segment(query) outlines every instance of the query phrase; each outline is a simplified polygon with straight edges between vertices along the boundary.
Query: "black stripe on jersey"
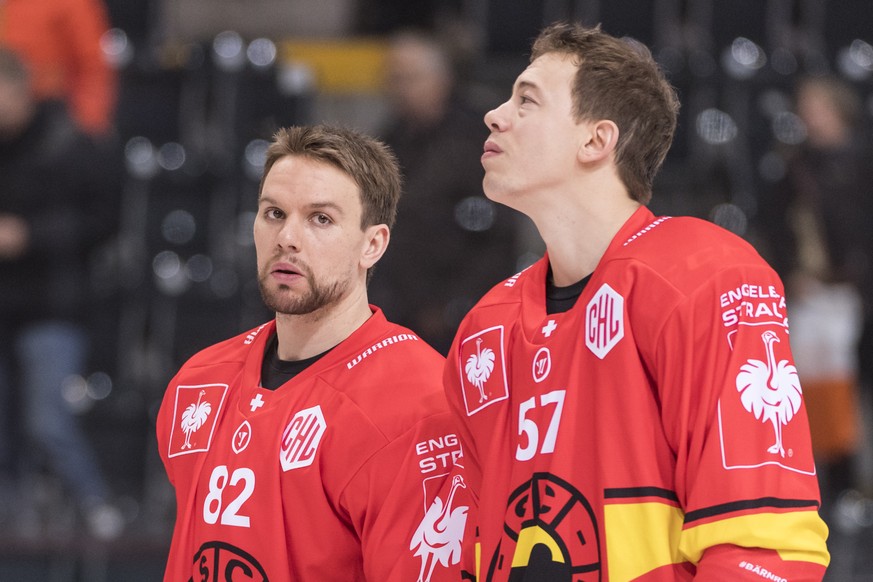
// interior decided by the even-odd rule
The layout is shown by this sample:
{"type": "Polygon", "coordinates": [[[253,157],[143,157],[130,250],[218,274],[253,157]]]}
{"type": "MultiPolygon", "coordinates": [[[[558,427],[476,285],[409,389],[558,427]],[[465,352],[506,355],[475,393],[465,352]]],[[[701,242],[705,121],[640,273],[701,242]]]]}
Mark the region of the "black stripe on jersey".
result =
{"type": "Polygon", "coordinates": [[[697,520],[719,515],[750,509],[768,508],[766,507],[783,509],[788,508],[811,508],[818,509],[819,503],[815,500],[789,499],[784,499],[769,497],[733,502],[701,509],[687,513],[685,517],[685,524],[690,523],[697,520]]]}
{"type": "Polygon", "coordinates": [[[604,490],[604,495],[606,499],[617,499],[647,497],[658,497],[679,503],[678,497],[675,492],[670,490],[656,487],[635,487],[633,488],[613,488],[604,490]]]}

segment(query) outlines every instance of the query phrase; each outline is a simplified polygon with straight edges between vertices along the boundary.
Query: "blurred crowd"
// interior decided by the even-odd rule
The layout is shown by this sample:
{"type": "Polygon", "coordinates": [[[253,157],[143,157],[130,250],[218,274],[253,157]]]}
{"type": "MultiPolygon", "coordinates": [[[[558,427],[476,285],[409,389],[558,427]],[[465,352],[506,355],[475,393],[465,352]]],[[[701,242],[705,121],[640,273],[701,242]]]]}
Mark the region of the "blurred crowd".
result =
{"type": "Polygon", "coordinates": [[[370,295],[391,319],[414,329],[444,353],[460,320],[487,289],[535,261],[544,248],[525,218],[483,197],[479,159],[488,130],[482,120],[525,64],[524,48],[543,23],[573,17],[649,44],[679,90],[683,104],[679,136],[656,186],[657,213],[698,215],[748,238],[781,275],[788,290],[792,343],[808,408],[822,490],[822,511],[836,539],[873,538],[873,231],[867,223],[872,210],[873,12],[864,2],[658,2],[644,14],[638,2],[533,2],[511,7],[492,1],[325,0],[314,5],[283,0],[184,0],[129,3],[122,0],[0,0],[0,526],[6,538],[75,539],[83,531],[98,544],[147,534],[168,545],[173,506],[154,448],[153,415],[170,373],[198,348],[254,325],[270,316],[261,306],[251,265],[251,226],[264,147],[280,125],[329,121],[365,130],[385,140],[397,154],[406,182],[390,249],[375,271],[370,295]]]}

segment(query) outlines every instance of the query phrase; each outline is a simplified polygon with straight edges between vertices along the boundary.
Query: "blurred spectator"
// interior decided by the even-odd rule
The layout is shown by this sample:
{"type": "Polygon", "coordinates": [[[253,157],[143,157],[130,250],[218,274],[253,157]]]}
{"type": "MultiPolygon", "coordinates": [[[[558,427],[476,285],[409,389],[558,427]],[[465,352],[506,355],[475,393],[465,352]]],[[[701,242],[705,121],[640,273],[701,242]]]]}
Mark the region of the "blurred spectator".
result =
{"type": "MultiPolygon", "coordinates": [[[[758,234],[764,237],[763,252],[787,283],[792,345],[806,400],[814,449],[822,481],[823,516],[835,524],[838,497],[859,487],[856,455],[859,447],[860,419],[858,415],[859,360],[858,353],[862,319],[869,321],[873,311],[873,289],[870,254],[873,249],[869,219],[873,206],[873,160],[859,126],[862,103],[852,87],[835,78],[818,77],[801,80],[796,89],[796,112],[806,129],[806,141],[788,155],[785,178],[761,202],[758,234]]],[[[869,363],[871,353],[860,359],[869,363]]]]}
{"type": "Polygon", "coordinates": [[[444,47],[435,38],[419,32],[401,31],[391,38],[386,59],[385,91],[394,117],[382,136],[398,156],[405,182],[399,209],[401,218],[392,233],[392,245],[378,266],[379,276],[374,278],[370,288],[375,303],[393,307],[386,311],[391,318],[416,330],[439,351],[445,355],[460,319],[486,291],[501,279],[514,274],[516,266],[516,214],[486,199],[482,193],[483,170],[479,161],[487,133],[481,114],[464,101],[454,77],[453,63],[444,47]]]}
{"type": "Polygon", "coordinates": [[[33,90],[40,100],[57,100],[65,102],[72,115],[82,128],[94,135],[106,134],[113,125],[117,91],[115,74],[106,61],[100,45],[101,37],[109,28],[107,12],[102,0],[3,0],[0,4],[0,45],[8,47],[22,56],[32,73],[33,90]]]}
{"type": "MultiPolygon", "coordinates": [[[[95,535],[107,537],[116,535],[121,525],[120,513],[107,503],[110,493],[92,450],[65,397],[71,388],[81,387],[88,360],[88,261],[90,252],[112,235],[116,226],[119,167],[96,148],[91,139],[76,127],[60,102],[35,100],[29,87],[27,69],[15,53],[0,48],[0,399],[4,422],[0,442],[3,476],[13,475],[18,467],[40,468],[43,458],[76,499],[95,535]],[[15,436],[19,427],[38,448],[23,447],[15,436]]],[[[23,510],[31,492],[24,491],[20,502],[6,496],[0,501],[23,510]]]]}

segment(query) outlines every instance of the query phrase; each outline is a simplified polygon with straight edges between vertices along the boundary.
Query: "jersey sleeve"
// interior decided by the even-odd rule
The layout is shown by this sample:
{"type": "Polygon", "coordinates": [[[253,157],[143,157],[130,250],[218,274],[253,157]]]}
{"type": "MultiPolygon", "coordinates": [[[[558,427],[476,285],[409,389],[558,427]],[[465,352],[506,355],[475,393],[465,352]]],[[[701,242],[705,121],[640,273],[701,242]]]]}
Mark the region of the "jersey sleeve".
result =
{"type": "MultiPolygon", "coordinates": [[[[466,491],[470,505],[465,532],[462,542],[461,560],[460,564],[462,579],[476,579],[472,573],[479,572],[478,558],[479,554],[478,525],[478,514],[477,510],[482,482],[479,455],[469,424],[465,422],[455,422],[463,449],[463,467],[464,475],[468,487],[466,491]]],[[[460,374],[462,369],[459,353],[458,344],[463,335],[467,319],[464,319],[449,351],[445,366],[443,381],[448,404],[454,418],[461,419],[466,418],[466,412],[461,394],[460,374]]]]}
{"type": "MultiPolygon", "coordinates": [[[[156,437],[159,455],[164,466],[169,481],[175,487],[175,477],[172,464],[169,462],[168,451],[171,431],[170,430],[174,412],[172,398],[172,391],[168,388],[165,392],[157,415],[155,425],[156,437]]],[[[175,376],[168,386],[172,386],[176,379],[175,376]]]]}
{"type": "Polygon", "coordinates": [[[727,269],[697,288],[668,315],[659,337],[655,368],[664,429],[676,453],[676,491],[686,513],[679,546],[686,558],[698,566],[697,580],[760,580],[763,572],[772,579],[821,580],[829,560],[826,544],[827,529],[818,514],[819,494],[801,385],[791,352],[783,286],[774,272],[764,264],[727,269]]]}
{"type": "Polygon", "coordinates": [[[459,581],[461,545],[470,504],[465,478],[462,472],[462,453],[454,423],[447,412],[441,412],[420,421],[412,428],[391,441],[367,460],[344,489],[341,502],[361,542],[366,580],[397,582],[412,580],[459,581]]]}

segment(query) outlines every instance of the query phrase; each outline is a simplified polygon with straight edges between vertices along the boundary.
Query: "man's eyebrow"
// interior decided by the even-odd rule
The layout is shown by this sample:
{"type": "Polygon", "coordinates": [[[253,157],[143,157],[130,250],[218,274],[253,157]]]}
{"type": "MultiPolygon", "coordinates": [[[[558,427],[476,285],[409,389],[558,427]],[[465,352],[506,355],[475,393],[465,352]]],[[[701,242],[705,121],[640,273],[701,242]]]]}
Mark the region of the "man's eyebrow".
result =
{"type": "Polygon", "coordinates": [[[328,209],[332,209],[341,214],[343,213],[342,208],[337,204],[333,202],[328,201],[324,202],[314,202],[309,204],[308,208],[313,210],[328,209]]]}
{"type": "Polygon", "coordinates": [[[514,90],[518,92],[525,89],[538,90],[539,86],[532,81],[521,79],[516,82],[514,90]]]}
{"type": "MultiPolygon", "coordinates": [[[[314,202],[307,204],[307,208],[311,210],[332,209],[339,213],[343,212],[342,208],[334,202],[328,201],[322,202],[314,202]]],[[[265,203],[268,204],[278,204],[275,199],[274,199],[268,195],[263,195],[258,201],[259,204],[265,203]]]]}

